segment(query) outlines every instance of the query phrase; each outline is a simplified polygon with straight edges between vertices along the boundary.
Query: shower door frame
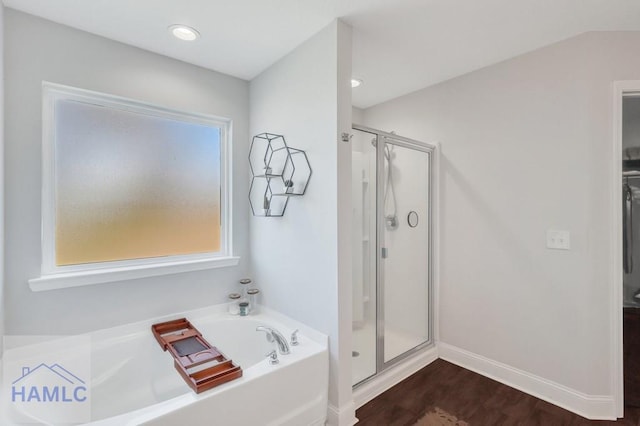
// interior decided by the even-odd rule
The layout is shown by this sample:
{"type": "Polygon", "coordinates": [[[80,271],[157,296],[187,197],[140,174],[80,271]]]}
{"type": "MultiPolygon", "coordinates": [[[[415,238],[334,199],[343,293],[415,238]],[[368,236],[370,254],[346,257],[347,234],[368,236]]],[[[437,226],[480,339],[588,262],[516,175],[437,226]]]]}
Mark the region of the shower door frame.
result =
{"type": "Polygon", "coordinates": [[[436,341],[434,321],[436,317],[434,313],[436,292],[434,288],[435,276],[435,256],[434,252],[436,236],[435,229],[435,213],[434,202],[436,198],[436,164],[437,146],[365,126],[353,124],[352,129],[375,135],[377,140],[376,149],[376,252],[375,260],[376,264],[376,281],[375,285],[376,297],[376,370],[373,375],[355,384],[356,387],[375,379],[380,373],[410,357],[415,354],[434,346],[436,341]],[[428,244],[428,300],[426,301],[428,312],[428,339],[424,342],[386,362],[384,360],[384,350],[385,338],[384,334],[385,318],[384,293],[385,288],[384,271],[384,264],[382,256],[382,251],[385,246],[384,197],[384,173],[379,172],[384,169],[384,150],[387,143],[405,148],[427,153],[429,158],[428,213],[429,217],[428,232],[429,237],[428,244]]]}

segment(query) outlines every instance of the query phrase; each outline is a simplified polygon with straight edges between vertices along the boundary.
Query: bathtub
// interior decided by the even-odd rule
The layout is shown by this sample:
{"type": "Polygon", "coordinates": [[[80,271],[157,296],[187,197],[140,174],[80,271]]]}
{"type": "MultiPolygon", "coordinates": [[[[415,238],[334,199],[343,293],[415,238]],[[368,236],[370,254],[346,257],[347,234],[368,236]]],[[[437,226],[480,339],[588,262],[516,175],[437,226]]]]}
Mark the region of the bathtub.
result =
{"type": "Polygon", "coordinates": [[[293,426],[324,425],[327,411],[328,373],[328,340],[326,336],[287,317],[261,307],[260,313],[244,317],[228,315],[225,304],[212,307],[186,312],[90,333],[91,341],[91,376],[90,385],[91,420],[88,424],[98,426],[146,425],[153,426],[205,425],[244,426],[289,425],[293,426]],[[212,345],[216,347],[243,369],[242,377],[199,394],[193,393],[174,368],[172,355],[163,351],[152,335],[151,324],[186,317],[212,345]],[[298,328],[299,345],[291,347],[291,355],[279,355],[279,364],[271,365],[265,355],[274,349],[264,333],[255,330],[261,324],[277,329],[286,337],[298,328]]]}

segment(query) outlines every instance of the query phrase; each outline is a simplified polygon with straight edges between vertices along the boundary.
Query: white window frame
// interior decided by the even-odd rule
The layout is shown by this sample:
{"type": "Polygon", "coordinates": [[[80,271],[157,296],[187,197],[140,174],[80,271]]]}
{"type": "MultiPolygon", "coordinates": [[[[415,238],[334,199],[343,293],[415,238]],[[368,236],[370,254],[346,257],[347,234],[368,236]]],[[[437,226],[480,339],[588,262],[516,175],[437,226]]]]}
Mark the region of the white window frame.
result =
{"type": "Polygon", "coordinates": [[[41,276],[28,281],[32,291],[39,291],[118,281],[237,265],[240,258],[232,255],[232,206],[231,151],[232,119],[181,111],[120,97],[47,82],[43,82],[42,187],[42,257],[41,276]],[[220,177],[221,229],[220,240],[221,250],[216,253],[205,253],[171,256],[59,266],[55,262],[56,251],[55,228],[56,222],[55,121],[54,112],[55,101],[61,99],[74,100],[130,112],[134,112],[161,118],[175,119],[184,122],[219,127],[221,132],[220,137],[220,177]]]}

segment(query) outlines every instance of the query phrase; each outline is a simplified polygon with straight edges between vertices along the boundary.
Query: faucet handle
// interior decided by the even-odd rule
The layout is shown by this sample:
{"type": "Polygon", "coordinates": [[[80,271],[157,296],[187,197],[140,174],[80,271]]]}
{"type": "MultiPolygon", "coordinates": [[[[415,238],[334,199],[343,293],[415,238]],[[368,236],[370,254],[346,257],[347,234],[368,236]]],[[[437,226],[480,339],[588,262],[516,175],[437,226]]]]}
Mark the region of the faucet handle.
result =
{"type": "Polygon", "coordinates": [[[299,329],[297,329],[291,333],[290,343],[292,346],[296,346],[300,344],[299,343],[297,335],[299,331],[299,329]]]}
{"type": "Polygon", "coordinates": [[[279,363],[278,354],[277,355],[277,350],[274,349],[266,355],[269,359],[269,363],[272,365],[275,365],[279,363]]]}

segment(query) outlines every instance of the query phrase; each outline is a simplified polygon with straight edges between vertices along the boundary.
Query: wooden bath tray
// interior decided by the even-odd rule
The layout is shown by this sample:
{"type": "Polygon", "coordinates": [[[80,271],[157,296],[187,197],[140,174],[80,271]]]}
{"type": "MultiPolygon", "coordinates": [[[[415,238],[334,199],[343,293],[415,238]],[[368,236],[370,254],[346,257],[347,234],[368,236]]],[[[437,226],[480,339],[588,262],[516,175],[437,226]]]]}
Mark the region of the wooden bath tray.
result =
{"type": "Polygon", "coordinates": [[[151,326],[154,336],[164,351],[169,351],[174,359],[174,365],[177,371],[191,388],[197,393],[204,391],[238,378],[242,377],[242,369],[224,356],[218,349],[207,342],[196,328],[185,318],[155,324],[151,326]]]}

